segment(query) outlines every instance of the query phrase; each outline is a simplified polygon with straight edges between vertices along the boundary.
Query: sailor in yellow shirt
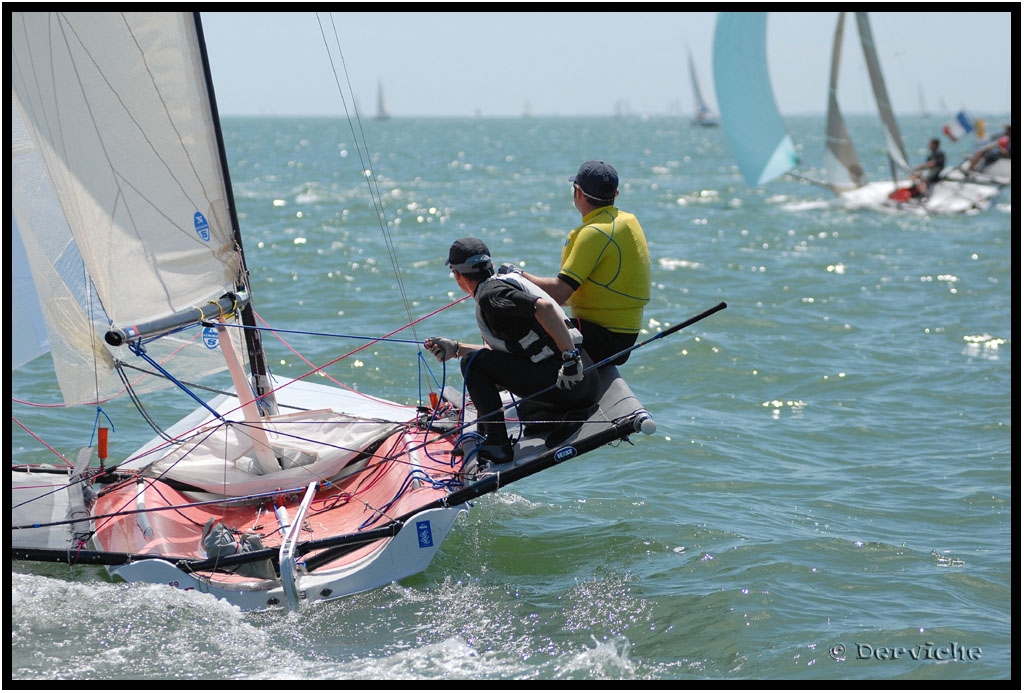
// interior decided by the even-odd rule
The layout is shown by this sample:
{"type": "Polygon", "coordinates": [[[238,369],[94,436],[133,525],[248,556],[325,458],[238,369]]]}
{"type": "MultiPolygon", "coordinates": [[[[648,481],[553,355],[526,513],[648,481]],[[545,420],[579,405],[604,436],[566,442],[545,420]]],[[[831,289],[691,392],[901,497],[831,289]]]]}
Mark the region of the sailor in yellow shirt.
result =
{"type": "MultiPolygon", "coordinates": [[[[636,217],[615,207],[614,203],[618,193],[618,174],[612,166],[602,161],[587,161],[581,165],[576,175],[572,177],[574,205],[582,217],[582,224],[568,234],[561,256],[561,269],[556,277],[546,278],[522,272],[525,277],[543,289],[562,305],[570,306],[573,320],[583,334],[583,346],[596,364],[609,363],[620,365],[626,362],[630,352],[626,351],[636,343],[642,323],[643,311],[650,298],[650,257],[644,233],[636,217]]],[[[505,265],[499,270],[518,271],[514,266],[505,265]]]]}

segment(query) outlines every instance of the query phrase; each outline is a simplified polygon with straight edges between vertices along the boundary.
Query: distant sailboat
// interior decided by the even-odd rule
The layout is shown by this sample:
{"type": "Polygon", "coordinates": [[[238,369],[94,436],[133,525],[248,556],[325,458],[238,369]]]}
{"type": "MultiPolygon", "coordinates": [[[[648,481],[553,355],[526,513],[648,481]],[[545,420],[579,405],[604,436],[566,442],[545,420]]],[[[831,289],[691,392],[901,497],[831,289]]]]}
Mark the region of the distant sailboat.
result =
{"type": "Polygon", "coordinates": [[[695,70],[692,54],[688,47],[688,54],[689,70],[694,101],[694,106],[695,112],[692,124],[705,127],[718,126],[719,123],[718,118],[710,109],[707,104],[707,100],[702,89],[695,70]]]}
{"type": "Polygon", "coordinates": [[[382,83],[379,80],[378,87],[377,112],[376,119],[381,120],[385,120],[390,119],[391,115],[387,101],[384,94],[382,83]]]}
{"type": "MultiPolygon", "coordinates": [[[[766,59],[766,13],[720,13],[716,25],[714,43],[714,76],[723,127],[741,171],[750,185],[760,185],[787,173],[794,173],[798,162],[795,146],[778,110],[771,87],[766,59]]],[[[845,14],[840,12],[833,41],[826,125],[825,181],[814,181],[827,186],[837,197],[837,204],[850,208],[882,209],[895,207],[935,213],[953,213],[986,208],[999,191],[993,186],[940,182],[933,186],[928,197],[909,200],[890,198],[892,193],[906,189],[911,171],[884,81],[867,13],[855,13],[861,44],[883,132],[892,178],[887,181],[869,181],[851,141],[838,103],[837,90],[845,14]]]]}

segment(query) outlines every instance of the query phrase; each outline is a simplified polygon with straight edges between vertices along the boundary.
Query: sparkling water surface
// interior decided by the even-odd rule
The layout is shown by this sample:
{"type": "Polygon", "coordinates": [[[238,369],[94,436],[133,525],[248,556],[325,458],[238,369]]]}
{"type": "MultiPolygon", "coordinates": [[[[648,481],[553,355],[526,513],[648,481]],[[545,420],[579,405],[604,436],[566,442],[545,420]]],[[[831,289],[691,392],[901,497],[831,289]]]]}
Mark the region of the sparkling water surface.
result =
{"type": "MultiPolygon", "coordinates": [[[[659,424],[656,433],[593,452],[481,498],[458,523],[427,572],[369,593],[301,610],[245,614],[206,595],[108,581],[100,568],[12,564],[8,597],[12,633],[7,668],[12,679],[409,679],[694,680],[824,679],[983,680],[1020,675],[1011,635],[1019,611],[1011,432],[1017,414],[1011,324],[1016,312],[1016,222],[1011,188],[986,212],[944,218],[832,208],[828,190],[793,178],[748,188],[737,171],[720,128],[693,129],[684,117],[392,119],[354,124],[340,119],[225,118],[224,132],[257,313],[276,328],[319,333],[264,337],[274,372],[295,378],[312,370],[368,393],[415,403],[441,375],[435,361],[419,361],[416,342],[435,334],[470,340],[476,331],[470,301],[440,311],[462,295],[442,264],[450,241],[469,234],[485,239],[498,262],[513,261],[538,274],[555,274],[562,241],[578,220],[567,179],[586,158],[607,159],[621,174],[619,206],[638,215],[650,242],[653,288],[642,341],[722,301],[728,309],[635,351],[621,371],[659,424]],[[432,314],[391,341],[369,341],[432,314]]],[[[68,458],[89,442],[96,411],[33,407],[60,401],[46,356],[12,374],[12,463],[56,461],[18,422],[68,458]]],[[[128,454],[152,435],[126,404],[111,404],[112,454],[128,454]]],[[[880,130],[869,117],[851,117],[848,126],[873,179],[886,176],[880,130]]],[[[822,163],[823,117],[787,118],[810,170],[822,163]]],[[[911,116],[900,120],[912,161],[921,161],[941,122],[911,116]]],[[[167,426],[190,409],[167,396],[155,416],[167,426]]],[[[946,143],[947,160],[962,161],[972,142],[946,143]]]]}

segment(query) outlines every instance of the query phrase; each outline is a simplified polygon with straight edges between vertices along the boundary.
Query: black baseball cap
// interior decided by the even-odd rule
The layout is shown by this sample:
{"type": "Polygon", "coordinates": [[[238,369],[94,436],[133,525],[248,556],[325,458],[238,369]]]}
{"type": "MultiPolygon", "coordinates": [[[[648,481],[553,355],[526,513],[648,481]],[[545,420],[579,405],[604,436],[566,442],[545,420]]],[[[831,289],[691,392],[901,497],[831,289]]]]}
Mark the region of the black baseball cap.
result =
{"type": "Polygon", "coordinates": [[[583,163],[575,175],[568,180],[578,185],[587,196],[600,201],[613,201],[618,188],[618,176],[616,170],[604,161],[592,160],[583,163]]]}
{"type": "Polygon", "coordinates": [[[485,243],[479,239],[471,237],[465,237],[454,241],[450,247],[446,265],[463,274],[493,268],[489,250],[485,243]]]}

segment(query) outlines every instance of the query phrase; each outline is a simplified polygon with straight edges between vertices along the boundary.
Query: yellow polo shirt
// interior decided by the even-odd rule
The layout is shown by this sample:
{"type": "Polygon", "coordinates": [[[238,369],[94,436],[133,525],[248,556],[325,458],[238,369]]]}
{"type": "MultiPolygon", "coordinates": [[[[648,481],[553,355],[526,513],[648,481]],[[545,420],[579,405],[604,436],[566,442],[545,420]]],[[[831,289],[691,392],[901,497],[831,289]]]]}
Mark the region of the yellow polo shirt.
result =
{"type": "Polygon", "coordinates": [[[572,280],[578,286],[568,300],[573,316],[600,324],[613,332],[636,333],[641,329],[644,306],[650,301],[650,257],[644,233],[636,217],[613,206],[607,206],[592,211],[584,218],[581,225],[569,233],[562,251],[560,275],[572,280]]]}

